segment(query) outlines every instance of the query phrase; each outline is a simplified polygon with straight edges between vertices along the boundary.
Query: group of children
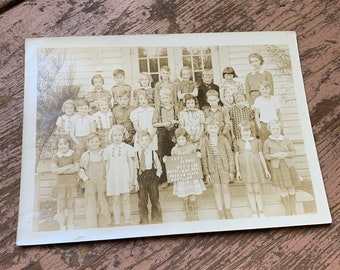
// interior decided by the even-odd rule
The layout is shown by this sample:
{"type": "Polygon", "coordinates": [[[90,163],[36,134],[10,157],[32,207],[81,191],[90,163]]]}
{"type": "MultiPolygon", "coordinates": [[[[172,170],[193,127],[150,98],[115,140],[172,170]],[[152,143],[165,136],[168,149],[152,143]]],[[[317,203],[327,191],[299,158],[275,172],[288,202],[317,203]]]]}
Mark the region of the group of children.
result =
{"type": "Polygon", "coordinates": [[[261,55],[254,53],[248,57],[253,69],[246,77],[245,86],[234,80],[237,76],[232,67],[226,67],[222,72],[223,82],[220,87],[213,83],[213,71],[209,69],[202,72],[202,82],[199,86],[191,80],[192,68],[184,66],[181,71],[181,81],[176,83],[170,81],[170,70],[168,66],[162,66],[160,70],[161,80],[151,87],[152,77],[147,73],[140,73],[140,87],[135,90],[125,83],[125,71],[116,69],[113,73],[116,84],[110,91],[103,89],[104,79],[100,74],[94,75],[91,80],[94,89],[81,95],[77,101],[69,100],[65,101],[62,108],[64,114],[57,119],[58,148],[52,160],[52,172],[57,175],[57,183],[51,195],[57,199],[57,213],[59,226],[61,230],[74,228],[75,198],[80,195],[79,182],[84,185],[86,228],[111,226],[111,211],[115,227],[121,224],[121,208],[123,208],[124,225],[130,224],[130,192],[138,189],[140,224],[162,223],[162,213],[159,197],[159,186],[164,189],[172,184],[173,194],[183,199],[187,222],[198,220],[198,207],[196,197],[204,193],[207,184],[212,184],[219,218],[232,219],[229,183],[235,180],[242,180],[246,185],[249,202],[254,217],[264,217],[261,189],[261,183],[271,179],[273,185],[281,188],[281,197],[287,215],[296,214],[295,187],[298,178],[292,159],[295,155],[294,148],[290,140],[282,135],[282,123],[279,100],[273,94],[273,81],[270,72],[261,70],[263,59],[261,55]],[[183,156],[193,154],[200,158],[204,179],[185,178],[171,183],[167,177],[165,165],[169,156],[183,156]],[[151,202],[151,220],[149,220],[148,205],[149,198],[151,202]],[[108,196],[112,198],[112,211],[108,200],[108,196]]]}

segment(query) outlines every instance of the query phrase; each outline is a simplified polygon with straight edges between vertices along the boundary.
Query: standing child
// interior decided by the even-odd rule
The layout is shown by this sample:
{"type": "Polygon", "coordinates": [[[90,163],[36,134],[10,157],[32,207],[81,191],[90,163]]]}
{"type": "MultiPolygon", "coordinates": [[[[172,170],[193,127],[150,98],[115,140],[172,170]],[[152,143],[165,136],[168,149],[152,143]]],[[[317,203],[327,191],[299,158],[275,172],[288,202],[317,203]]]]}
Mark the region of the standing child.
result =
{"type": "Polygon", "coordinates": [[[295,169],[293,159],[296,155],[294,147],[291,141],[287,138],[281,135],[281,128],[279,120],[271,120],[268,125],[268,129],[270,130],[271,134],[268,139],[264,142],[263,153],[265,158],[270,161],[269,166],[272,178],[272,185],[280,188],[281,192],[281,200],[284,205],[286,215],[296,215],[296,196],[295,189],[299,184],[299,177],[295,169]]]}
{"type": "Polygon", "coordinates": [[[132,111],[136,109],[137,108],[131,105],[130,104],[130,95],[128,91],[123,89],[118,91],[116,97],[117,95],[116,103],[117,101],[117,105],[113,107],[112,111],[113,115],[113,124],[116,125],[116,124],[121,125],[125,127],[127,131],[127,133],[124,139],[124,142],[129,143],[127,144],[133,145],[133,137],[135,133],[135,129],[134,129],[132,121],[130,119],[130,115],[132,111]]]}
{"type": "Polygon", "coordinates": [[[233,95],[236,91],[237,92],[243,93],[244,91],[243,85],[239,82],[235,81],[235,78],[238,77],[232,67],[225,67],[222,73],[223,81],[224,79],[223,83],[220,88],[220,94],[221,100],[224,106],[230,110],[232,107],[234,103],[233,95]]]}
{"type": "Polygon", "coordinates": [[[114,221],[116,226],[120,226],[121,222],[120,218],[121,214],[121,202],[123,207],[125,222],[126,225],[130,225],[131,208],[130,203],[130,190],[132,190],[134,185],[139,186],[136,182],[136,176],[134,160],[134,152],[133,147],[123,142],[126,131],[124,127],[120,125],[114,125],[110,132],[110,136],[112,139],[112,144],[106,147],[103,154],[106,168],[107,196],[113,196],[113,207],[114,221]]]}
{"type": "Polygon", "coordinates": [[[223,134],[230,142],[231,140],[230,134],[231,126],[229,113],[227,108],[219,106],[219,101],[218,92],[214,90],[209,90],[206,94],[207,97],[207,101],[209,105],[204,111],[205,119],[211,118],[215,118],[219,123],[219,130],[220,134],[223,134]]]}
{"type": "Polygon", "coordinates": [[[77,101],[77,114],[75,115],[71,129],[70,136],[75,144],[76,145],[75,149],[77,158],[80,159],[81,155],[87,150],[87,137],[90,133],[95,132],[95,127],[94,122],[92,118],[89,114],[89,105],[87,101],[82,99],[77,101]]]}
{"type": "Polygon", "coordinates": [[[86,92],[79,96],[80,99],[84,99],[89,103],[90,109],[89,114],[91,115],[98,111],[99,109],[99,100],[103,98],[109,99],[110,103],[110,108],[112,104],[112,96],[110,92],[110,91],[103,89],[104,81],[104,77],[100,74],[96,74],[92,76],[91,81],[91,82],[94,87],[93,91],[86,92]]]}
{"type": "Polygon", "coordinates": [[[69,138],[65,137],[61,137],[58,141],[57,145],[58,149],[52,160],[51,169],[52,173],[57,174],[57,182],[55,186],[52,191],[52,197],[57,198],[57,217],[60,230],[70,230],[74,229],[75,203],[75,198],[79,196],[80,193],[77,180],[77,175],[79,168],[79,164],[75,155],[74,151],[70,149],[70,142],[69,138]],[[65,211],[67,209],[67,222],[65,223],[66,216],[65,211]]]}
{"type": "Polygon", "coordinates": [[[56,122],[57,130],[57,135],[62,136],[69,136],[70,134],[71,129],[73,120],[75,113],[76,108],[76,104],[74,100],[67,100],[63,103],[62,108],[62,112],[65,113],[61,116],[59,116],[56,122]]]}
{"type": "Polygon", "coordinates": [[[158,223],[162,223],[162,213],[161,206],[159,200],[159,192],[158,188],[159,178],[162,173],[162,167],[159,160],[157,153],[149,148],[150,143],[151,141],[150,134],[144,131],[143,131],[138,134],[139,138],[139,142],[140,148],[136,153],[137,168],[138,174],[137,179],[139,188],[138,193],[139,201],[138,205],[140,218],[140,224],[149,224],[148,209],[148,203],[149,197],[151,204],[151,223],[154,224],[158,223]]]}
{"type": "Polygon", "coordinates": [[[223,136],[219,136],[219,123],[216,119],[212,118],[207,120],[206,127],[207,136],[202,138],[201,143],[202,166],[204,175],[207,183],[211,183],[212,181],[214,191],[215,199],[220,220],[221,219],[232,219],[231,208],[231,200],[229,188],[229,181],[233,179],[235,170],[233,155],[229,141],[223,136]],[[224,202],[224,208],[222,200],[224,202]]]}
{"type": "Polygon", "coordinates": [[[244,93],[238,92],[233,93],[234,103],[235,103],[232,107],[229,112],[230,120],[232,125],[231,126],[231,131],[232,141],[234,142],[239,139],[241,138],[241,134],[240,125],[245,121],[249,121],[251,124],[252,133],[255,134],[253,122],[254,117],[254,113],[247,102],[246,103],[246,98],[244,93]]]}
{"type": "MultiPolygon", "coordinates": [[[[197,201],[196,196],[201,194],[206,189],[202,179],[191,179],[187,177],[184,177],[178,181],[174,182],[173,190],[173,194],[184,199],[184,206],[186,214],[186,221],[198,221],[198,212],[197,201]]],[[[178,128],[175,132],[175,137],[176,143],[175,147],[171,150],[171,156],[183,156],[197,153],[195,145],[190,142],[190,137],[187,131],[182,128],[178,128]]],[[[166,155],[163,160],[166,162],[166,155]]]]}
{"type": "Polygon", "coordinates": [[[109,104],[110,100],[103,98],[98,101],[99,109],[100,110],[93,115],[93,119],[95,123],[96,130],[99,134],[100,138],[101,147],[104,148],[109,144],[110,144],[108,135],[113,123],[113,115],[111,111],[109,109],[109,104]]]}
{"type": "Polygon", "coordinates": [[[165,165],[163,161],[163,157],[171,154],[171,149],[174,147],[173,138],[175,127],[178,123],[177,118],[177,108],[175,108],[171,102],[171,90],[163,88],[160,92],[161,103],[160,107],[155,109],[153,116],[153,126],[157,129],[158,149],[158,153],[161,161],[162,167],[163,172],[160,178],[161,188],[167,188],[168,186],[165,165]]]}
{"type": "Polygon", "coordinates": [[[88,146],[89,150],[83,153],[80,160],[80,165],[79,176],[81,180],[85,182],[85,205],[86,227],[91,228],[104,227],[110,226],[111,222],[111,218],[108,204],[106,196],[105,167],[103,156],[103,150],[100,146],[100,135],[93,133],[88,136],[88,146]],[[99,210],[99,219],[97,216],[97,206],[99,210]]]}
{"type": "Polygon", "coordinates": [[[205,119],[204,114],[201,110],[197,109],[196,104],[197,106],[196,99],[190,94],[185,94],[184,99],[185,109],[179,113],[179,125],[187,131],[190,137],[190,141],[196,145],[196,147],[199,146],[198,143],[199,142],[204,130],[204,125],[205,119]]]}
{"type": "Polygon", "coordinates": [[[272,90],[272,86],[269,82],[265,81],[260,81],[260,90],[261,96],[256,98],[254,103],[255,113],[255,119],[257,126],[259,130],[259,139],[263,142],[267,139],[270,133],[267,127],[269,121],[273,119],[278,120],[282,123],[280,110],[281,106],[278,97],[274,96],[270,94],[272,90]]]}
{"type": "Polygon", "coordinates": [[[253,213],[251,217],[264,217],[263,207],[262,192],[261,183],[265,182],[265,177],[270,177],[270,174],[268,170],[262,151],[262,142],[259,140],[251,136],[251,130],[252,126],[250,121],[244,121],[240,126],[241,138],[236,141],[234,145],[235,149],[236,177],[238,180],[242,179],[246,186],[248,199],[253,213]],[[263,170],[264,168],[265,176],[263,170]]]}
{"type": "MultiPolygon", "coordinates": [[[[213,70],[211,69],[204,69],[202,72],[202,83],[199,85],[198,90],[198,95],[197,97],[199,105],[199,108],[204,111],[204,109],[208,108],[209,107],[209,103],[207,101],[207,97],[206,95],[209,90],[213,90],[217,91],[218,94],[219,92],[219,86],[213,83],[213,70]]],[[[219,98],[219,93],[218,96],[219,98]]]]}
{"type": "Polygon", "coordinates": [[[130,102],[135,106],[136,106],[138,102],[137,97],[137,93],[138,89],[142,89],[146,90],[147,92],[149,105],[153,107],[154,107],[154,90],[151,86],[151,84],[153,81],[152,77],[149,73],[145,72],[141,72],[139,77],[138,80],[139,84],[139,88],[136,90],[133,91],[133,100],[130,102]]]}
{"type": "Polygon", "coordinates": [[[177,83],[176,88],[177,95],[179,102],[179,110],[183,110],[185,106],[185,102],[184,97],[186,94],[190,94],[194,97],[196,105],[198,102],[197,103],[198,90],[197,83],[191,80],[192,75],[192,71],[190,67],[188,66],[184,66],[181,70],[180,75],[182,79],[183,80],[177,83]]]}
{"type": "Polygon", "coordinates": [[[120,90],[124,90],[128,91],[130,97],[131,97],[132,91],[131,86],[125,83],[125,71],[120,69],[117,69],[113,71],[113,76],[116,83],[116,85],[112,87],[112,89],[111,90],[114,101],[114,105],[118,104],[117,103],[116,99],[117,97],[117,95],[120,90]]]}
{"type": "Polygon", "coordinates": [[[178,102],[177,101],[176,84],[170,81],[170,68],[167,66],[162,66],[160,69],[160,76],[161,80],[160,81],[156,83],[154,93],[154,104],[156,108],[160,106],[161,105],[160,96],[160,90],[164,88],[166,89],[170,89],[171,93],[172,102],[175,107],[177,107],[178,102]]]}
{"type": "Polygon", "coordinates": [[[270,94],[270,95],[274,95],[274,90],[273,92],[274,87],[272,75],[271,73],[262,69],[262,66],[264,62],[263,56],[257,53],[251,53],[248,58],[251,65],[253,69],[253,71],[247,74],[245,82],[245,92],[249,105],[253,105],[255,100],[260,94],[260,82],[263,81],[268,81],[272,87],[270,94]]]}
{"type": "MultiPolygon", "coordinates": [[[[157,150],[158,146],[157,143],[157,139],[156,132],[157,130],[153,125],[152,121],[155,108],[149,106],[148,100],[147,91],[143,89],[139,89],[137,93],[139,107],[131,112],[130,118],[137,133],[139,133],[143,130],[148,132],[150,135],[152,139],[151,145],[150,146],[152,150],[157,150]]],[[[138,140],[138,136],[135,136],[135,140],[134,145],[135,149],[139,148],[138,140]]]]}

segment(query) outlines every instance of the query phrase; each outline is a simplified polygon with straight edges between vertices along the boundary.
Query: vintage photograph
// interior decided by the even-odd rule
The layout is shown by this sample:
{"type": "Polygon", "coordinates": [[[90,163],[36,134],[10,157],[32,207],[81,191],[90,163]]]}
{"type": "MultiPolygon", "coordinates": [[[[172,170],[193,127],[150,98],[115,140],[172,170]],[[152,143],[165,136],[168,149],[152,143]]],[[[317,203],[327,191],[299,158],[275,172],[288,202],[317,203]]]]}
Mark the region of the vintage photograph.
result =
{"type": "Polygon", "coordinates": [[[29,245],[191,233],[319,224],[332,222],[330,216],[309,118],[301,72],[295,32],[255,32],[241,33],[87,37],[26,39],[24,131],[20,206],[17,245],[29,245]]]}

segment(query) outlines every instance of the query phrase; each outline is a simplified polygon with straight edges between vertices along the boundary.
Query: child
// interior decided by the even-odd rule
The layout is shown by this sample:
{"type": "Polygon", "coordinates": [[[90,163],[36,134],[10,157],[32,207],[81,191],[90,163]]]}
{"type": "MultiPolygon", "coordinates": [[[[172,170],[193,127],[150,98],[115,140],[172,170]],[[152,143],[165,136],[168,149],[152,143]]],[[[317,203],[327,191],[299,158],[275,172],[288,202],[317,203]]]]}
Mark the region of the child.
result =
{"type": "Polygon", "coordinates": [[[70,136],[77,147],[75,149],[77,158],[79,159],[83,153],[88,149],[86,149],[87,141],[87,137],[90,133],[95,132],[95,126],[92,118],[89,114],[89,105],[87,101],[82,99],[77,101],[77,113],[74,118],[73,121],[70,133],[70,136]]]}
{"type": "MultiPolygon", "coordinates": [[[[153,80],[150,74],[146,72],[141,72],[138,80],[140,88],[138,89],[145,89],[147,92],[149,105],[152,106],[154,106],[154,90],[151,86],[151,84],[153,81],[153,80]]],[[[138,102],[137,99],[137,90],[134,90],[133,93],[133,100],[130,102],[135,106],[136,106],[138,102]]]]}
{"type": "Polygon", "coordinates": [[[93,91],[86,92],[78,98],[83,99],[84,99],[89,103],[90,109],[89,114],[91,115],[98,111],[99,109],[98,103],[101,98],[105,98],[109,100],[110,102],[110,108],[112,104],[111,102],[112,98],[110,91],[103,89],[104,80],[103,76],[99,74],[92,75],[91,82],[94,87],[93,91]]]}
{"type": "Polygon", "coordinates": [[[176,88],[177,95],[179,102],[179,110],[183,110],[185,106],[184,96],[187,94],[191,94],[195,99],[196,105],[197,103],[198,89],[196,82],[192,81],[191,79],[192,73],[191,75],[192,69],[188,66],[184,66],[181,70],[180,75],[182,79],[183,80],[177,83],[176,88]]]}
{"type": "Polygon", "coordinates": [[[170,81],[170,68],[167,66],[162,66],[160,69],[160,76],[161,80],[160,81],[156,83],[154,93],[154,104],[156,108],[160,106],[161,105],[160,96],[160,90],[164,88],[172,90],[171,91],[172,104],[173,104],[176,108],[178,103],[177,100],[177,96],[175,83],[171,82],[170,81]]]}
{"type": "MultiPolygon", "coordinates": [[[[197,97],[199,105],[199,108],[204,111],[204,109],[209,107],[209,103],[207,101],[207,97],[206,95],[209,90],[213,90],[217,91],[218,94],[219,92],[219,86],[213,83],[213,73],[212,69],[204,69],[202,72],[202,78],[203,82],[199,85],[198,90],[198,95],[197,97]]],[[[219,93],[218,96],[219,98],[219,93]]]]}
{"type": "Polygon", "coordinates": [[[185,109],[179,113],[179,126],[185,129],[188,133],[190,137],[190,141],[196,145],[197,146],[200,139],[203,133],[204,129],[204,124],[205,120],[204,113],[200,110],[196,108],[197,102],[196,104],[196,99],[190,94],[185,94],[184,99],[185,109]]]}
{"type": "Polygon", "coordinates": [[[103,158],[103,150],[100,146],[100,137],[97,133],[92,133],[88,136],[88,140],[87,142],[89,150],[83,153],[80,160],[80,165],[79,176],[81,180],[85,182],[85,205],[86,227],[89,228],[97,228],[99,222],[99,227],[107,227],[111,225],[111,215],[106,197],[105,166],[103,158]],[[97,217],[97,206],[99,210],[99,220],[97,217]]]}
{"type": "Polygon", "coordinates": [[[57,129],[57,135],[62,136],[69,136],[71,129],[73,120],[75,113],[76,108],[76,104],[74,100],[67,100],[63,103],[62,108],[62,113],[66,113],[61,116],[59,116],[56,123],[57,129]]]}
{"type": "Polygon", "coordinates": [[[133,145],[133,137],[135,133],[135,129],[134,129],[132,121],[130,119],[130,115],[132,111],[136,109],[137,108],[131,105],[130,104],[130,95],[128,91],[129,90],[124,89],[117,91],[117,97],[116,99],[117,105],[113,107],[112,111],[113,115],[113,124],[116,125],[116,124],[121,125],[125,127],[127,131],[127,133],[125,137],[124,142],[128,144],[133,145]]]}
{"type": "Polygon", "coordinates": [[[270,83],[266,81],[260,81],[260,90],[261,96],[256,98],[253,106],[255,109],[255,119],[257,126],[259,130],[259,139],[263,142],[267,139],[270,134],[269,130],[267,129],[267,125],[271,119],[279,120],[281,124],[282,123],[280,110],[281,106],[279,101],[277,97],[271,95],[272,87],[270,83]]]}
{"type": "Polygon", "coordinates": [[[245,82],[245,92],[249,105],[253,105],[255,100],[260,94],[260,82],[263,81],[268,81],[272,87],[270,94],[270,95],[274,95],[274,90],[273,92],[274,87],[272,75],[270,72],[262,70],[262,66],[264,62],[263,56],[257,53],[251,53],[248,58],[249,62],[252,66],[253,67],[253,71],[247,74],[245,82]]]}
{"type": "Polygon", "coordinates": [[[251,136],[251,130],[252,126],[250,121],[243,121],[240,126],[241,138],[236,141],[234,145],[235,149],[236,177],[238,180],[242,179],[246,186],[248,199],[253,213],[251,217],[264,217],[263,206],[261,183],[265,182],[265,177],[270,177],[264,157],[262,153],[262,142],[259,140],[251,136]],[[265,176],[263,170],[264,168],[265,176]]]}
{"type": "Polygon", "coordinates": [[[207,136],[202,138],[200,147],[201,149],[203,173],[208,184],[212,182],[214,191],[215,199],[220,220],[221,219],[232,219],[231,208],[231,199],[229,189],[229,181],[233,179],[235,168],[232,150],[229,141],[223,136],[219,136],[219,123],[215,118],[207,119],[206,128],[207,136]],[[225,207],[223,212],[223,205],[222,200],[224,200],[225,207]]]}
{"type": "Polygon", "coordinates": [[[57,174],[57,182],[55,186],[52,191],[52,197],[57,199],[57,217],[60,230],[70,230],[74,229],[75,202],[75,198],[79,196],[80,192],[78,185],[77,179],[77,175],[79,168],[79,164],[75,155],[74,151],[70,149],[70,139],[66,137],[61,137],[58,141],[57,145],[58,149],[52,160],[51,169],[52,173],[57,174]],[[67,221],[65,225],[65,220],[66,216],[65,211],[67,208],[67,221]]]}
{"type": "Polygon", "coordinates": [[[232,124],[231,127],[231,131],[232,141],[234,142],[239,139],[241,138],[241,134],[240,125],[245,121],[250,121],[252,133],[255,134],[254,126],[253,124],[254,114],[253,110],[248,106],[250,105],[246,102],[246,98],[244,93],[238,92],[233,93],[234,103],[235,103],[232,107],[229,112],[230,120],[232,124]]]}
{"type": "Polygon", "coordinates": [[[277,120],[270,120],[268,126],[268,130],[269,128],[271,134],[268,139],[264,143],[263,152],[265,159],[270,160],[269,166],[271,174],[272,181],[272,185],[280,188],[281,192],[281,199],[284,205],[286,215],[296,215],[296,201],[295,188],[298,187],[299,181],[299,177],[295,169],[293,159],[296,155],[294,147],[291,141],[287,138],[281,135],[281,131],[280,122],[277,120]]]}
{"type": "Polygon", "coordinates": [[[130,85],[125,84],[125,71],[120,69],[117,69],[113,71],[113,76],[116,83],[115,87],[114,85],[111,90],[114,101],[114,105],[118,104],[116,100],[118,92],[121,90],[127,90],[129,94],[130,98],[132,90],[130,85]]]}
{"type": "Polygon", "coordinates": [[[174,133],[175,127],[178,123],[177,118],[177,110],[171,102],[171,90],[163,88],[160,91],[161,106],[155,109],[152,122],[154,127],[157,128],[158,152],[161,161],[163,172],[160,178],[161,188],[168,188],[165,165],[162,160],[164,156],[167,156],[171,154],[171,149],[175,146],[172,140],[174,133]]]}
{"type": "Polygon", "coordinates": [[[140,150],[137,151],[135,159],[137,162],[137,167],[138,175],[137,177],[139,189],[138,192],[139,201],[138,205],[140,218],[140,224],[149,224],[148,209],[148,198],[150,198],[151,206],[151,224],[162,223],[162,213],[161,206],[159,200],[159,193],[158,186],[159,178],[162,173],[162,167],[155,151],[150,149],[149,146],[151,141],[150,135],[145,131],[138,133],[139,139],[140,150]]]}
{"type": "Polygon", "coordinates": [[[219,101],[218,92],[214,90],[210,90],[206,93],[207,99],[207,101],[209,105],[204,111],[205,119],[212,118],[212,117],[216,119],[219,123],[219,130],[220,134],[223,134],[230,142],[231,136],[230,138],[230,133],[231,127],[229,114],[227,108],[219,106],[219,101]]]}
{"type": "Polygon", "coordinates": [[[111,130],[109,135],[112,140],[112,144],[106,147],[103,154],[106,170],[107,192],[107,196],[113,196],[113,209],[115,226],[120,226],[121,222],[120,220],[121,212],[120,208],[122,203],[124,212],[125,226],[130,224],[131,209],[130,202],[130,190],[132,190],[134,186],[138,186],[136,179],[134,159],[134,152],[133,147],[123,142],[126,131],[124,127],[120,125],[114,125],[111,130]]]}
{"type": "Polygon", "coordinates": [[[103,98],[98,101],[99,109],[100,110],[93,115],[93,119],[95,123],[96,130],[99,134],[100,137],[101,147],[104,148],[109,144],[110,144],[108,134],[110,129],[111,129],[113,122],[113,115],[111,111],[109,109],[109,100],[105,98],[103,98]]]}
{"type": "Polygon", "coordinates": [[[244,91],[243,87],[241,83],[234,80],[234,78],[238,77],[232,67],[225,67],[222,73],[223,81],[224,79],[223,83],[220,88],[220,94],[221,100],[224,106],[230,110],[234,104],[233,95],[235,92],[239,92],[243,93],[244,91]]]}
{"type": "MultiPolygon", "coordinates": [[[[150,148],[153,150],[157,150],[158,146],[157,145],[157,138],[156,133],[157,129],[153,126],[152,122],[153,114],[155,109],[149,105],[148,100],[147,91],[143,89],[139,89],[137,93],[137,95],[139,107],[131,112],[130,118],[137,133],[139,133],[143,130],[148,132],[152,139],[152,143],[151,141],[150,148]]],[[[138,140],[138,136],[135,136],[134,148],[137,149],[139,148],[138,140]]]]}
{"type": "MultiPolygon", "coordinates": [[[[202,179],[196,179],[184,178],[174,183],[173,190],[173,194],[179,197],[184,199],[184,206],[186,214],[186,221],[195,221],[199,220],[198,215],[197,201],[196,196],[201,194],[206,189],[202,179]]],[[[175,139],[176,143],[175,147],[171,151],[171,156],[183,156],[193,154],[197,151],[195,145],[190,142],[189,134],[186,130],[182,128],[178,128],[175,132],[175,139]]],[[[166,155],[163,160],[166,162],[166,155]]]]}

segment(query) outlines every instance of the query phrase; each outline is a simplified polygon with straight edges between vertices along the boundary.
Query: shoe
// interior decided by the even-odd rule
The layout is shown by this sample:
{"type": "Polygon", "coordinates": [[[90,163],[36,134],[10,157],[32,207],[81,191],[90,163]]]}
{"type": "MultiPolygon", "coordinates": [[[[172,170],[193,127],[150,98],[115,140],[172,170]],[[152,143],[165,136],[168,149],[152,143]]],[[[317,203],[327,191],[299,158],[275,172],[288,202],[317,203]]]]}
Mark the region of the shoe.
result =
{"type": "Polygon", "coordinates": [[[233,219],[233,217],[231,213],[230,209],[225,209],[225,215],[227,219],[233,219]]]}
{"type": "Polygon", "coordinates": [[[168,183],[166,182],[161,184],[161,189],[167,189],[168,187],[168,183]]]}
{"type": "Polygon", "coordinates": [[[263,212],[259,212],[259,217],[261,218],[262,217],[266,217],[264,213],[263,212]]]}

